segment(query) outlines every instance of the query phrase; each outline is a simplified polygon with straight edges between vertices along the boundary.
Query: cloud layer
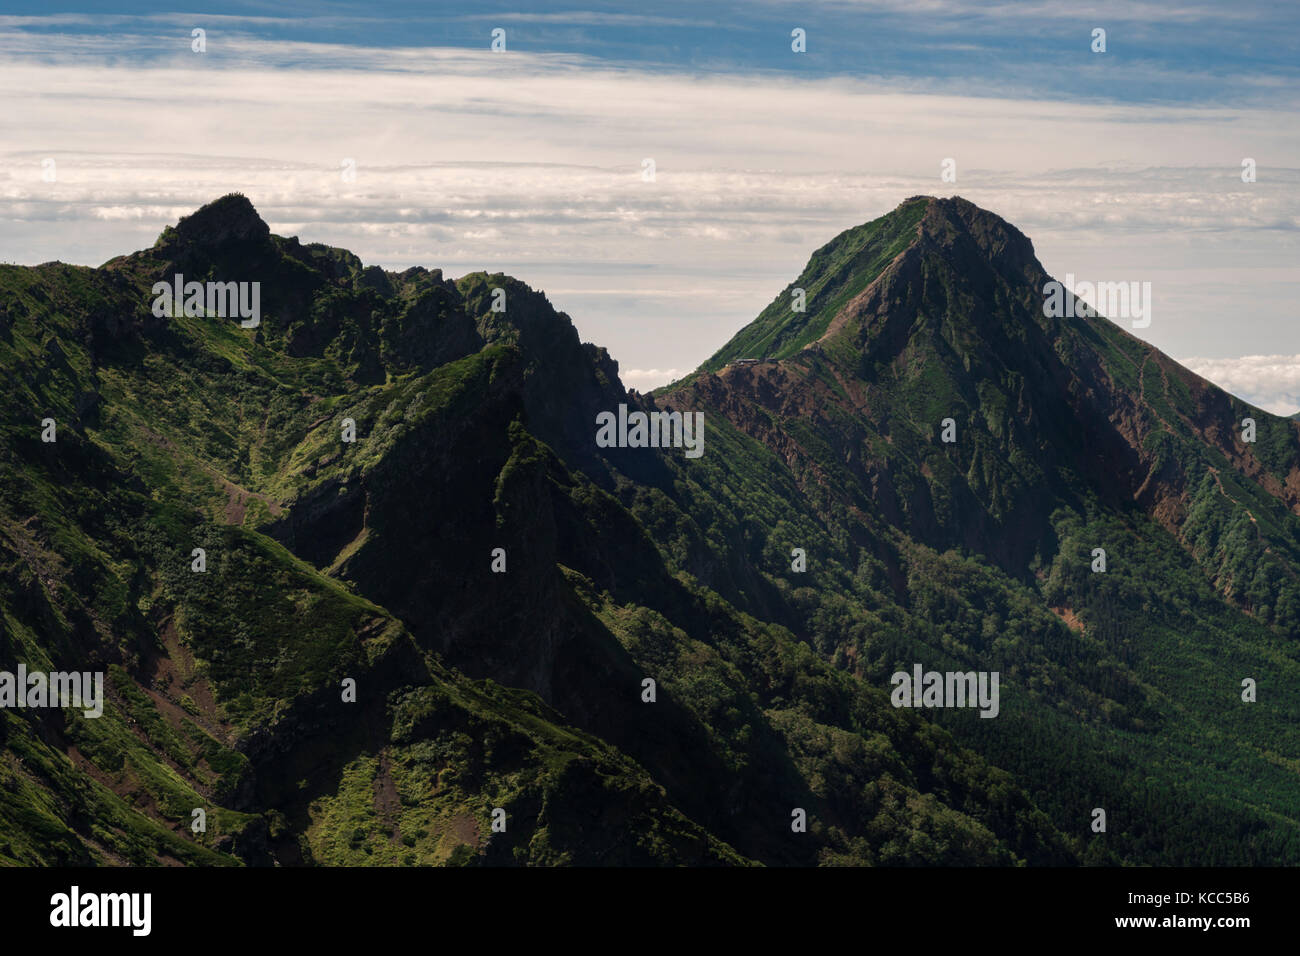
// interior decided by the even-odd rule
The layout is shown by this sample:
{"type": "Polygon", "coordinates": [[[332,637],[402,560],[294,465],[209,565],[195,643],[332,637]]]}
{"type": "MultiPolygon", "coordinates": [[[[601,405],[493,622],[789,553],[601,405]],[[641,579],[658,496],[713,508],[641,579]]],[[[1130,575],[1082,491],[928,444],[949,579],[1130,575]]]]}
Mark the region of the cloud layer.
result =
{"type": "Polygon", "coordinates": [[[883,214],[912,194],[961,194],[1009,219],[1029,235],[1049,272],[1094,280],[1152,281],[1155,319],[1141,334],[1171,354],[1229,355],[1236,351],[1281,352],[1290,346],[1300,220],[1300,130],[1289,111],[1065,102],[927,92],[871,77],[722,75],[620,66],[578,55],[296,42],[209,29],[207,54],[194,54],[172,26],[137,32],[30,32],[27,24],[0,20],[0,222],[0,260],[32,263],[56,258],[92,264],[152,243],[163,226],[227,191],[247,193],[275,231],[350,248],[368,262],[399,269],[416,263],[458,274],[481,268],[511,272],[547,293],[589,339],[608,346],[637,388],[651,387],[697,365],[770,302],[818,248],[843,229],[883,214]],[[1240,181],[1244,157],[1258,161],[1258,182],[1240,181]],[[946,157],[956,161],[956,183],[939,178],[946,157]]]}

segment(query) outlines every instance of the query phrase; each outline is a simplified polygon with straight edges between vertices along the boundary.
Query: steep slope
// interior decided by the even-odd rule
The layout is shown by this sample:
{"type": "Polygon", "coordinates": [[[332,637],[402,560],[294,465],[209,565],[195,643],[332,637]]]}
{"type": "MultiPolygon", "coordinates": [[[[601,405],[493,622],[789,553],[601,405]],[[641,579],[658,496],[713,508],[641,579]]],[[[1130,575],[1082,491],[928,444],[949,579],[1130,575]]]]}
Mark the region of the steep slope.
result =
{"type": "Polygon", "coordinates": [[[926,197],[912,197],[893,213],[844,232],[814,253],[800,276],[782,291],[762,313],[701,366],[700,371],[714,371],[737,359],[783,358],[794,354],[820,337],[838,312],[859,294],[912,243],[917,222],[927,209],[926,197]]]}
{"type": "MultiPolygon", "coordinates": [[[[798,281],[861,290],[794,317],[782,297],[718,355],[730,356],[780,326],[806,345],[780,361],[703,371],[654,395],[656,405],[702,409],[765,448],[769,481],[782,489],[778,524],[732,544],[729,580],[753,570],[785,598],[729,596],[742,607],[760,607],[842,665],[876,684],[915,661],[1002,670],[1013,719],[973,723],[940,712],[936,718],[1018,777],[1063,827],[1097,805],[1124,819],[1125,833],[1091,844],[1124,857],[1172,862],[1296,861],[1300,796],[1296,783],[1300,610],[1300,428],[1221,392],[1099,315],[1068,319],[1045,316],[1046,276],[1021,232],[966,201],[921,198],[825,247],[845,248],[862,236],[912,236],[882,269],[845,263],[839,284],[820,272],[821,251],[798,281]],[[1247,704],[1239,697],[1245,677],[1271,688],[1267,700],[1247,704]],[[807,547],[812,574],[789,573],[791,546],[807,547]],[[814,516],[801,522],[788,497],[791,487],[814,516]],[[1106,549],[1108,567],[1094,574],[1094,548],[1106,549]],[[1256,422],[1255,442],[1242,441],[1244,418],[1256,422]]],[[[764,510],[765,489],[752,487],[716,523],[715,540],[764,510]]],[[[699,479],[703,485],[736,487],[730,478],[699,479]]],[[[733,462],[713,460],[709,467],[736,472],[733,462]]]]}
{"type": "MultiPolygon", "coordinates": [[[[224,197],[165,231],[153,248],[89,269],[55,265],[0,268],[0,365],[5,371],[0,462],[0,664],[108,670],[108,703],[97,721],[53,711],[3,711],[6,757],[0,800],[0,856],[12,862],[441,863],[1052,863],[1078,860],[1084,841],[1063,835],[1015,781],[926,719],[890,708],[887,693],[822,660],[778,619],[737,608],[750,587],[780,592],[724,547],[714,556],[697,520],[665,494],[682,480],[681,461],[657,449],[598,451],[590,440],[593,411],[627,400],[614,364],[538,294],[506,276],[471,275],[450,283],[438,271],[366,269],[350,252],[273,236],[244,197],[224,197]],[[155,309],[152,286],[180,274],[189,282],[260,282],[260,324],[251,329],[209,310],[155,309]],[[702,585],[700,559],[736,572],[706,574],[721,590],[702,585]],[[191,809],[207,808],[208,831],[190,832],[191,809]],[[808,833],[791,830],[793,809],[807,810],[808,833]],[[55,420],[57,441],[41,441],[44,418],[55,420]],[[507,831],[494,831],[493,807],[506,810],[507,831]],[[691,554],[658,537],[670,526],[691,554]],[[654,704],[643,698],[646,677],[658,682],[654,704]]],[[[698,515],[720,509],[701,488],[698,515]]]]}
{"type": "MultiPolygon", "coordinates": [[[[1025,236],[995,216],[959,199],[929,201],[911,242],[863,291],[839,310],[819,339],[788,362],[735,368],[698,380],[689,393],[665,392],[678,401],[696,398],[723,409],[757,435],[773,415],[785,420],[787,433],[799,422],[817,433],[804,445],[788,433],[782,451],[844,477],[844,499],[873,510],[890,524],[935,547],[962,547],[1022,577],[1054,547],[1050,510],[1092,494],[1108,506],[1134,505],[1177,536],[1247,609],[1284,628],[1300,629],[1300,591],[1282,580],[1282,566],[1300,559],[1300,427],[1236,400],[1100,316],[1071,319],[1044,316],[1044,287],[1049,281],[1025,236]],[[1231,503],[1225,514],[1243,516],[1256,505],[1258,549],[1227,555],[1200,510],[1215,494],[1231,503]],[[1277,607],[1250,600],[1253,581],[1280,582],[1277,607]],[[1242,442],[1242,418],[1256,421],[1256,440],[1242,442]],[[946,418],[952,418],[957,441],[940,441],[946,418]]],[[[887,221],[915,222],[916,200],[908,200],[887,221]]]]}
{"type": "Polygon", "coordinates": [[[49,267],[3,270],[6,321],[0,348],[6,370],[0,496],[0,668],[103,670],[108,697],[102,718],[85,718],[75,710],[0,711],[5,756],[0,768],[0,858],[17,863],[518,862],[742,862],[742,858],[683,817],[642,769],[595,738],[576,731],[534,697],[452,672],[416,647],[403,625],[382,609],[347,592],[250,526],[282,510],[272,497],[245,486],[281,444],[273,422],[304,429],[323,399],[307,394],[304,378],[341,376],[332,363],[283,363],[221,324],[180,320],[168,326],[137,314],[146,297],[115,271],[49,267]],[[506,809],[510,841],[492,832],[493,807],[506,809]],[[56,421],[56,441],[39,440],[43,415],[56,421]],[[194,808],[206,810],[206,831],[190,832],[194,808]],[[356,681],[356,704],[343,701],[343,680],[356,681]],[[206,570],[192,571],[194,547],[205,549],[206,570]]]}

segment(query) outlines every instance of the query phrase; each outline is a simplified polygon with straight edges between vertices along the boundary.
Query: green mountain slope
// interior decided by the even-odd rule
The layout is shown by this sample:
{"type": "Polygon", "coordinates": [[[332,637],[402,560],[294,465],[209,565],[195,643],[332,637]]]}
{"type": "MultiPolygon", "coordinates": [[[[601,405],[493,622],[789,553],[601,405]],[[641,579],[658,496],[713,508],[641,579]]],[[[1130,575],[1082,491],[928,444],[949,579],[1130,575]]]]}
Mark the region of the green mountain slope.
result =
{"type": "Polygon", "coordinates": [[[700,371],[714,371],[737,359],[786,358],[820,338],[835,315],[867,286],[913,241],[916,225],[927,207],[926,197],[912,197],[891,214],[845,231],[814,253],[800,276],[783,290],[763,312],[700,367],[700,371]],[[795,312],[796,290],[803,290],[802,308],[795,312]]]}
{"type": "Polygon", "coordinates": [[[367,269],[349,252],[273,236],[243,197],[228,196],[165,230],[154,247],[90,269],[55,264],[0,268],[0,624],[0,667],[106,670],[109,700],[97,721],[54,709],[0,711],[6,750],[0,782],[0,861],[23,863],[775,863],[1072,863],[1085,855],[1083,835],[1050,819],[1023,783],[921,714],[891,708],[886,687],[866,682],[806,640],[801,610],[772,573],[755,567],[733,522],[751,506],[825,528],[822,516],[796,493],[771,499],[766,449],[723,423],[715,445],[734,449],[738,483],[658,450],[596,450],[590,439],[595,411],[628,400],[608,355],[579,341],[568,319],[516,279],[476,274],[451,283],[437,271],[367,269]],[[154,315],[151,287],[180,273],[188,280],[261,283],[261,325],[249,329],[219,315],[154,315]],[[193,809],[207,810],[207,832],[190,831],[193,809]],[[793,810],[807,811],[807,833],[791,829],[793,810]],[[54,419],[58,440],[42,442],[43,419],[54,419]],[[494,831],[494,807],[505,811],[506,830],[494,831]]]}
{"type": "MultiPolygon", "coordinates": [[[[1007,720],[969,721],[965,712],[933,712],[959,739],[1014,775],[1062,829],[1083,828],[1093,807],[1107,809],[1112,830],[1091,839],[1087,858],[1173,863],[1296,862],[1297,852],[1300,644],[1300,427],[1230,397],[1102,317],[1063,319],[1044,316],[1045,274],[1025,237],[994,215],[957,199],[910,201],[872,227],[879,234],[912,228],[912,242],[827,321],[818,339],[780,362],[720,369],[656,393],[658,406],[703,408],[717,431],[734,429],[766,451],[710,457],[701,486],[738,489],[733,505],[709,529],[716,548],[730,541],[729,580],[748,576],[758,582],[724,595],[782,622],[840,666],[879,686],[915,661],[939,669],[1002,670],[1007,720]],[[809,572],[790,573],[790,548],[807,548],[809,572]],[[1270,690],[1253,704],[1240,698],[1247,677],[1270,690]],[[1092,571],[1095,547],[1107,551],[1106,572],[1092,571]],[[1245,417],[1256,421],[1256,441],[1242,441],[1245,417]],[[949,418],[956,441],[941,440],[949,418]],[[753,470],[766,480],[740,483],[753,470]]],[[[773,327],[767,312],[734,341],[773,327]]],[[[681,494],[683,510],[701,512],[681,494]]]]}

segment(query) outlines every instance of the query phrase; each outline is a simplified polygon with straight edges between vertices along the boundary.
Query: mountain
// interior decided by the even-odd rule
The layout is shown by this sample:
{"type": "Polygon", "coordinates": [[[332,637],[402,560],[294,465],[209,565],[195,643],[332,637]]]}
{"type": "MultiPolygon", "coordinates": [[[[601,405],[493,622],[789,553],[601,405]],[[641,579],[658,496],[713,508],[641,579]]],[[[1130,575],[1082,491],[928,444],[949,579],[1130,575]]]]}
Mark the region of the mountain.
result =
{"type": "MultiPolygon", "coordinates": [[[[1047,749],[960,719],[944,724],[1022,781],[1058,821],[1088,793],[1094,807],[1123,808],[1133,846],[1165,844],[1162,858],[1188,862],[1295,858],[1294,751],[1295,685],[1300,617],[1300,427],[1231,397],[1101,316],[1051,318],[1043,307],[1048,277],[1019,230],[964,200],[917,197],[882,219],[845,233],[814,255],[796,286],[831,289],[828,306],[810,294],[804,314],[793,314],[785,293],[694,376],[655,397],[671,404],[702,408],[770,450],[822,523],[851,541],[822,560],[861,577],[864,558],[893,593],[888,615],[874,607],[880,595],[867,588],[848,615],[864,627],[811,629],[812,642],[877,684],[906,661],[939,657],[1014,673],[1006,697],[1029,736],[1058,742],[1047,749]],[[1169,824],[1154,820],[1151,805],[1181,818],[1185,840],[1229,828],[1260,843],[1259,853],[1169,845],[1169,824]],[[718,367],[776,335],[778,361],[718,367]],[[894,637],[899,609],[928,618],[933,636],[894,637]],[[1273,688],[1267,708],[1239,699],[1246,677],[1273,688]],[[1182,762],[1182,785],[1142,769],[1182,762]],[[1094,548],[1106,551],[1106,573],[1093,573],[1094,548]],[[942,441],[944,419],[953,420],[955,442],[942,441]],[[1243,441],[1245,418],[1254,420],[1253,441],[1243,441]],[[1053,627],[1041,623],[1044,609],[1060,619],[1053,627]],[[828,280],[826,262],[846,263],[828,280]]],[[[805,535],[777,532],[757,549],[771,555],[805,535]]]]}
{"type": "Polygon", "coordinates": [[[626,391],[614,362],[538,292],[510,276],[369,268],[347,251],[273,235],[244,196],[227,195],[166,229],[152,248],[89,267],[0,267],[0,669],[103,670],[108,698],[98,719],[71,709],[0,709],[0,861],[21,863],[911,865],[1300,862],[1300,786],[1295,773],[1300,464],[1299,426],[1238,402],[1102,318],[1046,319],[1043,272],[1023,234],[967,202],[919,197],[819,249],[796,282],[693,376],[647,397],[626,391]],[[1000,712],[893,707],[890,675],[914,668],[1001,673],[1000,712]],[[704,413],[704,454],[597,443],[598,415],[630,411],[704,413]],[[259,316],[156,302],[179,273],[186,282],[259,284],[259,316]],[[1093,547],[1107,549],[1106,573],[1090,571],[1093,547]],[[1240,442],[1242,417],[1256,419],[1256,441],[1240,442]],[[1240,699],[1245,677],[1258,682],[1257,703],[1240,699]],[[956,442],[940,441],[941,419],[953,418],[956,442]],[[1108,831],[1093,832],[1094,808],[1107,810],[1108,831]]]}

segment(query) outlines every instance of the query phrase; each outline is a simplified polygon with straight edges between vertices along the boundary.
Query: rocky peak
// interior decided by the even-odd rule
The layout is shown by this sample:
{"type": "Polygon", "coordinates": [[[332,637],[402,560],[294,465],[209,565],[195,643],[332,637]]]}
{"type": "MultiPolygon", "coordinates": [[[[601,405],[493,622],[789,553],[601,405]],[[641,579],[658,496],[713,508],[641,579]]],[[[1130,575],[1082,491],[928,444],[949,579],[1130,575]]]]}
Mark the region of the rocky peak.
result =
{"type": "Polygon", "coordinates": [[[231,241],[254,241],[267,239],[271,232],[247,197],[238,193],[231,193],[203,206],[190,215],[181,219],[173,231],[174,238],[183,244],[222,245],[231,241]]]}
{"type": "Polygon", "coordinates": [[[999,216],[959,196],[944,199],[929,197],[925,212],[918,226],[918,241],[929,240],[945,251],[963,250],[966,256],[978,257],[998,266],[1000,272],[1010,270],[1023,274],[1029,270],[1042,271],[1034,253],[1032,242],[1018,229],[999,216]]]}

